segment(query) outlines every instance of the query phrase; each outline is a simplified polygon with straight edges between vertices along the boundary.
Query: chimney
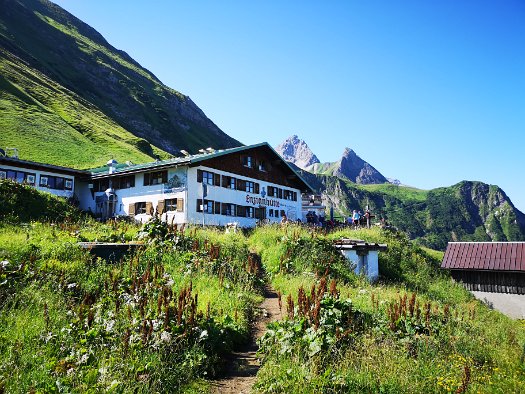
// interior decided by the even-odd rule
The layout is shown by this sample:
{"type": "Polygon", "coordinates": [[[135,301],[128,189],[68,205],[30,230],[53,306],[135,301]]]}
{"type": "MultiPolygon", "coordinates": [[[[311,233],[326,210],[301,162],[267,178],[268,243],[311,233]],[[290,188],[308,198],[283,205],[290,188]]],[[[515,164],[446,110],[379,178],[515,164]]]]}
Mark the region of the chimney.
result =
{"type": "Polygon", "coordinates": [[[119,163],[116,160],[112,159],[107,162],[108,169],[108,173],[111,174],[115,173],[116,169],[116,165],[119,163]]]}

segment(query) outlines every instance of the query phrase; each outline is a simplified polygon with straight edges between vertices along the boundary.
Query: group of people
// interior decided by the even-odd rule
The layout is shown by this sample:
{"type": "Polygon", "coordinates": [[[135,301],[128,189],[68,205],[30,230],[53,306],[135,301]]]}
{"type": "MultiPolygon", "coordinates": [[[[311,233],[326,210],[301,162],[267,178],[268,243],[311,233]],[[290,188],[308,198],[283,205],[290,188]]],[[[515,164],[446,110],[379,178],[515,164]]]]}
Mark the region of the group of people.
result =
{"type": "MultiPolygon", "coordinates": [[[[343,222],[334,221],[330,219],[325,219],[325,217],[318,215],[314,212],[309,212],[306,216],[306,225],[311,226],[332,229],[330,228],[338,227],[342,225],[351,226],[355,229],[360,228],[365,225],[367,229],[371,227],[371,218],[373,217],[368,209],[366,209],[364,215],[361,211],[353,210],[352,214],[346,218],[343,222]]],[[[284,213],[281,218],[281,224],[290,223],[290,220],[284,213]]],[[[297,219],[297,224],[302,224],[301,220],[297,219]]]]}
{"type": "Polygon", "coordinates": [[[369,210],[367,209],[364,214],[360,211],[356,210],[353,210],[352,215],[350,215],[347,219],[347,225],[353,226],[355,230],[361,226],[361,221],[362,219],[366,220],[366,227],[370,229],[371,218],[371,214],[369,210]]]}

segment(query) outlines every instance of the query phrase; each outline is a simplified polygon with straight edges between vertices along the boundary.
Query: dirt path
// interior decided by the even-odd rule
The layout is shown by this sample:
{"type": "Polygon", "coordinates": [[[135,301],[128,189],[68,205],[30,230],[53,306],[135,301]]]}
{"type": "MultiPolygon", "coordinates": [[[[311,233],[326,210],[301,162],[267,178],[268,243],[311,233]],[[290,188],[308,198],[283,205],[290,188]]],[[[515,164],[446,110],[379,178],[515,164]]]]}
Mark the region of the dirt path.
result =
{"type": "Polygon", "coordinates": [[[229,394],[249,394],[256,379],[256,375],[259,368],[259,363],[256,356],[257,347],[256,340],[262,336],[266,330],[266,324],[273,320],[277,320],[282,318],[279,308],[277,294],[267,286],[265,289],[265,298],[258,308],[258,316],[252,331],[252,338],[249,344],[243,349],[232,354],[231,358],[226,361],[228,363],[226,375],[223,379],[215,381],[212,385],[212,393],[229,394]]]}

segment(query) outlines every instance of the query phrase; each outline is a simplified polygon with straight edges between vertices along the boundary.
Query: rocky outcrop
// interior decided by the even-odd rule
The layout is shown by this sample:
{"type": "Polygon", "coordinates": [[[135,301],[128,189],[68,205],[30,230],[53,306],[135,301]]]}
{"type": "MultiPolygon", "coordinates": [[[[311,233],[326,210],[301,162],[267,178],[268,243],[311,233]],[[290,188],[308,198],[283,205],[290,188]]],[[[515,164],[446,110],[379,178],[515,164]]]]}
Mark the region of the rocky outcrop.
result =
{"type": "Polygon", "coordinates": [[[276,148],[277,153],[279,153],[285,160],[294,164],[301,169],[305,169],[313,164],[320,163],[319,159],[315,155],[308,146],[305,141],[299,139],[297,135],[292,135],[294,136],[289,137],[279,145],[276,148]]]}

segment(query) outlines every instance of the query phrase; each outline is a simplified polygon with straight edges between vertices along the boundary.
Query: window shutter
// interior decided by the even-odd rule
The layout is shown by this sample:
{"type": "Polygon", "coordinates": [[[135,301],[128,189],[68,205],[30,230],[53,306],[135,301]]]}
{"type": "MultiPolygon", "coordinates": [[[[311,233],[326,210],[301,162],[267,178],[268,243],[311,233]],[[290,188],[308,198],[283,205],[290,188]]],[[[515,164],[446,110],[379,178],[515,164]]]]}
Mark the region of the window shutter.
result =
{"type": "Polygon", "coordinates": [[[197,182],[202,183],[203,179],[203,171],[201,170],[197,170],[197,182]]]}
{"type": "Polygon", "coordinates": [[[167,171],[163,171],[162,174],[162,183],[167,183],[168,173],[167,171]]]}
{"type": "Polygon", "coordinates": [[[165,209],[165,200],[159,200],[157,206],[157,210],[159,214],[160,214],[164,213],[165,209]]]}
{"type": "Polygon", "coordinates": [[[133,216],[135,215],[135,204],[133,203],[131,204],[129,204],[128,209],[128,215],[133,216]]]}
{"type": "Polygon", "coordinates": [[[259,183],[255,183],[254,189],[256,194],[259,194],[260,192],[260,187],[259,183]]]}
{"type": "Polygon", "coordinates": [[[220,178],[221,178],[220,174],[214,174],[214,185],[216,186],[220,186],[220,178]]]}
{"type": "Polygon", "coordinates": [[[177,198],[176,202],[177,208],[176,208],[178,212],[183,212],[184,208],[184,199],[182,198],[177,198]]]}
{"type": "Polygon", "coordinates": [[[153,213],[153,206],[152,202],[146,202],[146,214],[152,215],[153,213]]]}
{"type": "Polygon", "coordinates": [[[240,190],[245,191],[246,189],[246,184],[245,180],[239,179],[237,181],[237,190],[240,190]]]}
{"type": "Polygon", "coordinates": [[[202,205],[202,201],[201,199],[197,199],[196,202],[196,211],[198,212],[202,212],[201,205],[202,205]]]}
{"type": "Polygon", "coordinates": [[[246,216],[246,207],[242,206],[239,205],[237,209],[237,216],[242,217],[246,216]]]}
{"type": "Polygon", "coordinates": [[[144,173],[144,186],[150,185],[150,173],[144,173]]]}
{"type": "Polygon", "coordinates": [[[220,214],[221,212],[221,207],[220,202],[215,202],[214,211],[215,214],[220,214]]]}
{"type": "Polygon", "coordinates": [[[229,183],[229,178],[231,177],[225,176],[223,174],[222,179],[222,187],[228,187],[229,183]]]}

